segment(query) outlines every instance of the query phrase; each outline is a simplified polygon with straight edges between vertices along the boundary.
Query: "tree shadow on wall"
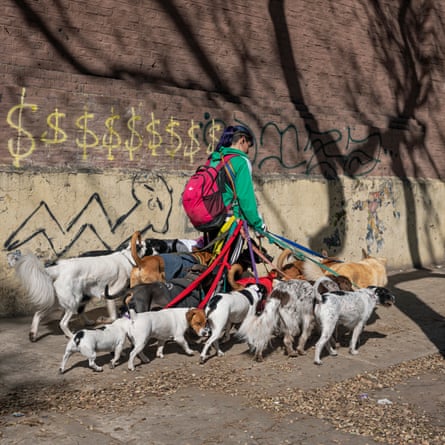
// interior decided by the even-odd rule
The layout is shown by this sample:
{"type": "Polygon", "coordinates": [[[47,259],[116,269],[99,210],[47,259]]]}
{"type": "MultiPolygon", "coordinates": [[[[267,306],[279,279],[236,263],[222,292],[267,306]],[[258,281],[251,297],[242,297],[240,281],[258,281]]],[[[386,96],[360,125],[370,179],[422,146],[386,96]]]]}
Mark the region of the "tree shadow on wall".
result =
{"type": "MultiPolygon", "coordinates": [[[[380,139],[366,141],[366,153],[370,158],[377,157],[377,151],[384,147],[391,147],[390,154],[392,173],[403,181],[405,208],[409,210],[405,223],[411,260],[414,267],[422,269],[422,264],[417,237],[419,222],[415,204],[415,194],[408,176],[416,176],[418,151],[422,151],[422,157],[428,160],[434,176],[440,178],[441,174],[436,167],[425,143],[428,124],[419,117],[421,110],[430,104],[440,107],[433,99],[435,95],[433,76],[442,77],[438,71],[443,71],[439,45],[434,45],[435,41],[443,41],[444,27],[440,20],[441,16],[433,1],[427,0],[419,5],[412,2],[400,0],[393,10],[383,9],[379,1],[362,1],[362,6],[367,12],[371,29],[368,33],[372,40],[375,53],[374,59],[385,70],[395,96],[393,116],[388,119],[386,128],[379,129],[380,139]]],[[[283,74],[286,81],[290,99],[306,126],[313,130],[311,134],[320,133],[320,124],[305,104],[305,98],[298,80],[302,78],[301,71],[295,59],[290,35],[286,21],[285,3],[280,0],[269,0],[269,11],[273,25],[283,74]]],[[[361,163],[344,165],[331,162],[329,171],[323,168],[323,161],[326,155],[324,150],[315,151],[324,178],[328,180],[329,215],[328,222],[310,241],[312,249],[320,251],[332,229],[331,225],[338,215],[346,212],[344,191],[332,180],[342,175],[355,178],[361,163]]],[[[412,293],[398,290],[398,307],[419,326],[440,351],[444,352],[443,333],[443,317],[412,293]]],[[[364,125],[368,126],[370,132],[374,131],[372,110],[379,107],[378,96],[370,110],[363,109],[357,97],[350,92],[360,91],[361,83],[367,75],[357,56],[340,47],[344,52],[344,60],[351,65],[355,73],[345,88],[345,96],[350,110],[356,110],[364,125]]],[[[327,140],[324,145],[329,145],[330,160],[341,159],[341,152],[335,140],[327,140]]],[[[394,275],[390,280],[391,287],[413,278],[413,273],[394,275]]],[[[426,209],[430,212],[424,220],[440,226],[434,208],[426,209]]],[[[345,226],[339,226],[337,233],[340,247],[345,236],[345,226]]],[[[435,275],[420,269],[416,276],[421,278],[435,275]]],[[[426,187],[424,191],[424,202],[431,202],[426,187]]],[[[336,8],[342,7],[331,2],[329,7],[336,8]]],[[[435,240],[429,239],[429,245],[433,245],[435,240]]],[[[423,231],[428,235],[428,227],[423,231]]],[[[312,142],[317,143],[316,137],[312,142]]]]}
{"type": "MultiPolygon", "coordinates": [[[[414,267],[422,267],[417,237],[418,218],[415,209],[415,196],[410,183],[407,179],[406,159],[401,160],[403,150],[406,146],[411,164],[409,171],[416,171],[415,153],[420,150],[426,151],[425,140],[427,125],[416,117],[417,113],[434,93],[432,76],[439,66],[440,54],[431,50],[434,46],[429,44],[444,34],[439,14],[435,9],[434,2],[429,0],[416,7],[409,2],[400,0],[396,14],[392,11],[382,10],[379,2],[363,2],[363,7],[367,12],[371,29],[369,33],[374,44],[375,58],[386,71],[395,95],[393,116],[388,121],[387,128],[377,129],[372,126],[373,117],[360,104],[352,92],[360,90],[361,82],[367,77],[356,56],[342,47],[345,62],[349,63],[355,74],[346,86],[344,95],[351,110],[356,110],[371,134],[376,130],[380,137],[369,139],[363,144],[362,151],[369,159],[378,158],[383,147],[391,147],[390,155],[393,174],[404,181],[405,204],[407,209],[413,209],[406,221],[410,254],[414,267]],[[400,59],[395,62],[394,55],[399,55],[400,59]],[[403,68],[395,70],[395,64],[403,68]]],[[[330,205],[328,223],[309,241],[313,250],[319,251],[327,245],[334,248],[333,253],[338,253],[345,237],[344,219],[337,216],[346,214],[344,191],[333,180],[342,175],[354,178],[363,166],[361,159],[346,163],[342,162],[344,158],[336,140],[324,135],[323,148],[318,150],[320,127],[317,118],[308,108],[298,79],[303,77],[295,57],[291,38],[286,19],[285,3],[280,0],[269,0],[269,12],[274,28],[281,67],[288,90],[290,99],[309,132],[314,155],[323,176],[327,180],[328,196],[330,205]],[[331,237],[334,221],[337,225],[334,239],[331,237]],[[329,157],[329,169],[326,161],[329,157]]],[[[374,97],[376,104],[372,108],[378,107],[378,97],[374,97]]],[[[330,7],[335,8],[341,7],[331,2],[330,7]]],[[[440,171],[435,174],[440,178],[440,171]]],[[[430,166],[435,169],[433,161],[430,166]]]]}

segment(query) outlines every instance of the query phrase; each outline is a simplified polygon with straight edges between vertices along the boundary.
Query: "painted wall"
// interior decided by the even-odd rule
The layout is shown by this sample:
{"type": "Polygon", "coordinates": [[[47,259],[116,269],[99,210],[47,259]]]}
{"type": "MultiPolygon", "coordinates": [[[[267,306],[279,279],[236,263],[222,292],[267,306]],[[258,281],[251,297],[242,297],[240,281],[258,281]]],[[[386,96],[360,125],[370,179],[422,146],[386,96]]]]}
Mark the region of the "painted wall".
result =
{"type": "Polygon", "coordinates": [[[5,259],[7,252],[17,249],[34,251],[44,260],[71,257],[88,250],[115,249],[123,246],[135,230],[142,230],[147,237],[196,237],[180,207],[180,196],[185,180],[212,150],[225,124],[237,122],[247,125],[256,136],[252,157],[259,206],[270,229],[317,251],[325,249],[346,259],[359,260],[362,247],[374,255],[387,256],[390,269],[442,263],[445,257],[443,211],[445,160],[443,155],[445,87],[445,35],[443,27],[444,6],[428,0],[414,5],[403,1],[380,5],[361,2],[333,3],[325,0],[292,2],[270,1],[221,2],[141,1],[5,1],[0,23],[3,56],[0,66],[0,185],[1,243],[4,255],[0,260],[0,316],[30,311],[5,259]]]}

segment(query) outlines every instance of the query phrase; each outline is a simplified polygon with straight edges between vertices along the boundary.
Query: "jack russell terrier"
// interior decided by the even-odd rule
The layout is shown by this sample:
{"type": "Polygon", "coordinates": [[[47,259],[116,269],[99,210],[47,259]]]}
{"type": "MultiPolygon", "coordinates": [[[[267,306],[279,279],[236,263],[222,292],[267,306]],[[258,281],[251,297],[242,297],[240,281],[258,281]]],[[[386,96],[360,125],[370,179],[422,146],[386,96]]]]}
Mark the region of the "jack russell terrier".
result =
{"type": "Polygon", "coordinates": [[[76,332],[73,337],[68,341],[62,361],[59,369],[59,373],[63,374],[68,360],[73,353],[78,352],[85,356],[89,360],[89,365],[94,371],[99,372],[103,371],[103,367],[98,366],[95,361],[97,351],[114,351],[114,356],[110,363],[110,367],[114,368],[120,357],[124,346],[128,330],[131,322],[129,318],[124,317],[116,320],[113,323],[97,329],[91,330],[83,329],[76,332]]]}
{"type": "Polygon", "coordinates": [[[164,358],[163,351],[164,346],[167,341],[172,340],[181,346],[187,355],[194,355],[185,338],[185,334],[188,328],[191,328],[196,335],[203,337],[208,335],[208,331],[204,309],[190,308],[168,308],[157,311],[137,313],[132,309],[130,309],[130,316],[131,322],[129,326],[128,336],[133,344],[133,348],[130,353],[128,364],[128,368],[131,372],[135,369],[134,360],[138,354],[143,362],[148,363],[149,359],[143,354],[143,350],[149,339],[158,339],[158,345],[156,356],[160,358],[164,358]]]}
{"type": "Polygon", "coordinates": [[[218,293],[211,297],[207,305],[205,310],[209,326],[211,330],[211,334],[206,342],[200,355],[200,363],[202,364],[206,361],[209,348],[213,345],[215,348],[218,356],[223,356],[224,354],[220,347],[219,342],[220,337],[225,333],[223,341],[228,341],[230,338],[230,332],[232,325],[241,324],[248,314],[256,314],[258,304],[267,297],[267,290],[265,286],[261,284],[250,284],[245,289],[228,293],[218,293]]]}

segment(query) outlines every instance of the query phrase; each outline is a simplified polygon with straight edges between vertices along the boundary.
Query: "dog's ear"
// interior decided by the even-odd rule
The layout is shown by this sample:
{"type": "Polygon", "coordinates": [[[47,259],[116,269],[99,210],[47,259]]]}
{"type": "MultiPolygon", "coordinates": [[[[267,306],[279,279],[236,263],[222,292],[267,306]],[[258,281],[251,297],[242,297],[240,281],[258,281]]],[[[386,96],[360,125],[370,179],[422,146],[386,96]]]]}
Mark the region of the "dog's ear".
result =
{"type": "Polygon", "coordinates": [[[186,319],[188,323],[190,323],[198,310],[197,308],[191,308],[191,309],[187,311],[186,315],[186,319]]]}

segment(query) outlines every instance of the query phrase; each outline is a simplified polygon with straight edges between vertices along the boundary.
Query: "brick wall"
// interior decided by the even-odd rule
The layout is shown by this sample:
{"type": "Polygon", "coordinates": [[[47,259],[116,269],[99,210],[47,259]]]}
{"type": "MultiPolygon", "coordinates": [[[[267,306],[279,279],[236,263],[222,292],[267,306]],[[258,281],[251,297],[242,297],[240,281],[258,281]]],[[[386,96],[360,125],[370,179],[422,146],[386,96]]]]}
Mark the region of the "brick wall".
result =
{"type": "Polygon", "coordinates": [[[400,9],[396,2],[374,6],[349,2],[308,1],[292,2],[247,0],[242,2],[104,0],[100,1],[28,1],[6,1],[0,19],[2,41],[0,123],[0,166],[2,170],[50,169],[98,171],[105,169],[175,171],[194,169],[211,149],[224,124],[238,121],[249,125],[256,135],[255,172],[262,175],[271,173],[315,175],[384,176],[444,178],[445,160],[441,152],[445,129],[443,121],[445,34],[440,24],[444,6],[436,2],[400,9]]]}

